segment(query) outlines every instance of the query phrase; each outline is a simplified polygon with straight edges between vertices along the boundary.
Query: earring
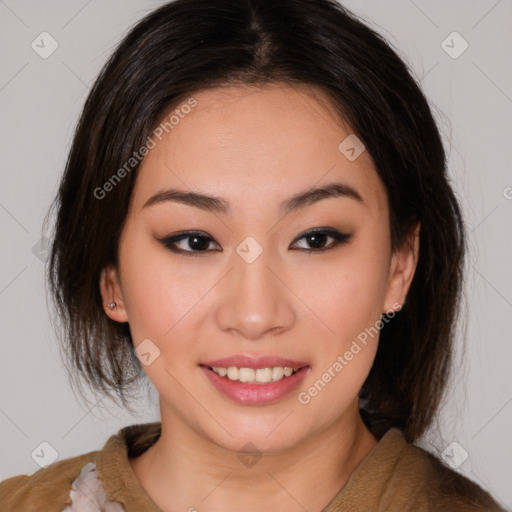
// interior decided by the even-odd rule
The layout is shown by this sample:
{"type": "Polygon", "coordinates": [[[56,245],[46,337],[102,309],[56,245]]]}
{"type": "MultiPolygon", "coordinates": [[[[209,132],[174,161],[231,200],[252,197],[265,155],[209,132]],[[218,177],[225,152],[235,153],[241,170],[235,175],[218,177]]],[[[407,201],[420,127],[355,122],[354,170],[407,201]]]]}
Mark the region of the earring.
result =
{"type": "Polygon", "coordinates": [[[114,302],[111,303],[109,303],[108,306],[110,309],[113,309],[117,307],[116,303],[114,302]]]}

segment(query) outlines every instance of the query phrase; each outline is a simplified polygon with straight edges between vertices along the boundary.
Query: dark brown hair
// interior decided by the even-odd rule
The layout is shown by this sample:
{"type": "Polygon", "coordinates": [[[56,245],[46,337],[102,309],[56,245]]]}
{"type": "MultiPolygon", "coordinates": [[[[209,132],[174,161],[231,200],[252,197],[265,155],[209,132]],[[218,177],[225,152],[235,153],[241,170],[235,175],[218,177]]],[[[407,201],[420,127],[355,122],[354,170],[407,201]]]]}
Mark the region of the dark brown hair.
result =
{"type": "Polygon", "coordinates": [[[443,145],[427,101],[405,63],[387,42],[334,0],[178,0],[162,6],[142,19],[124,38],[101,71],[88,96],[79,121],[55,203],[57,214],[47,273],[50,287],[65,332],[62,342],[71,376],[83,378],[95,390],[120,399],[124,407],[132,386],[143,374],[133,347],[129,325],[114,322],[105,314],[99,289],[100,270],[118,261],[118,247],[139,166],[125,172],[112,191],[99,197],[97,191],[144,146],[164,116],[198,91],[229,84],[263,84],[274,83],[303,84],[320,89],[366,147],[388,194],[392,249],[398,249],[412,225],[421,221],[419,261],[403,310],[381,328],[379,347],[373,367],[360,392],[361,415],[378,439],[392,426],[402,429],[408,442],[417,439],[431,422],[443,396],[451,361],[452,343],[461,297],[465,246],[464,227],[460,208],[448,180],[443,145]]]}

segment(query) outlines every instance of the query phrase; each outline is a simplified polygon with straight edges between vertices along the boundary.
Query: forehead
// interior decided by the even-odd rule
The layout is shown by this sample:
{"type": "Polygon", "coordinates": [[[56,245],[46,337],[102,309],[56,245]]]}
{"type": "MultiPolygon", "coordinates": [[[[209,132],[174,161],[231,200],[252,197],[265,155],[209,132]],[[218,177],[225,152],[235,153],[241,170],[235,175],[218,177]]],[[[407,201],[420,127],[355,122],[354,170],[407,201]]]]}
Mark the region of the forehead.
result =
{"type": "Polygon", "coordinates": [[[385,208],[385,190],[374,168],[372,160],[365,150],[354,160],[349,160],[338,148],[351,134],[351,129],[336,113],[326,97],[319,90],[309,87],[271,84],[263,86],[228,86],[203,91],[193,95],[196,105],[192,108],[182,108],[179,104],[162,119],[161,127],[167,126],[158,139],[153,137],[156,143],[141,163],[133,198],[135,208],[140,210],[147,199],[159,191],[171,187],[225,197],[236,209],[237,205],[260,207],[262,199],[268,204],[274,197],[277,201],[287,198],[297,191],[335,181],[343,181],[359,191],[365,202],[378,212],[385,208]],[[174,113],[173,123],[166,123],[174,113]]]}

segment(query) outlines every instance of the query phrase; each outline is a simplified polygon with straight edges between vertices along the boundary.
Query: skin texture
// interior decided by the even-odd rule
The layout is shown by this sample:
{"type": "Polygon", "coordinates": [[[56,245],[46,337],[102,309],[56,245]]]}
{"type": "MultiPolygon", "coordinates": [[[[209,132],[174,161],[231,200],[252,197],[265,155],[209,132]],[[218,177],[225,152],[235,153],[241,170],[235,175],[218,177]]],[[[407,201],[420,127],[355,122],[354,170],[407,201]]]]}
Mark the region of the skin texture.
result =
{"type": "MultiPolygon", "coordinates": [[[[336,117],[322,93],[310,87],[275,84],[263,87],[232,86],[210,90],[194,95],[198,103],[143,160],[119,247],[119,268],[105,268],[99,281],[106,312],[114,321],[129,322],[135,346],[148,338],[160,349],[160,356],[144,370],[160,394],[162,437],[131,464],[136,476],[155,503],[164,510],[188,510],[191,506],[203,511],[320,510],[337,494],[355,468],[377,443],[359,416],[357,395],[372,365],[379,340],[376,335],[307,405],[298,402],[298,393],[308,389],[346,352],[360,333],[376,324],[381,314],[402,306],[417,266],[419,225],[399,251],[391,253],[387,194],[366,151],[351,162],[337,148],[350,133],[350,127],[336,117]],[[236,354],[280,356],[308,362],[310,369],[299,389],[272,404],[253,406],[235,403],[217,391],[199,368],[200,362],[236,354]],[[284,216],[277,206],[300,191],[337,181],[349,184],[361,194],[364,204],[348,197],[326,198],[284,216]],[[171,201],[142,208],[151,196],[168,187],[220,196],[231,204],[230,216],[171,201]],[[174,254],[158,240],[187,230],[201,230],[214,239],[199,256],[174,254]],[[300,234],[317,227],[331,227],[353,237],[328,251],[316,254],[314,245],[300,234]],[[249,265],[235,250],[248,235],[255,238],[264,251],[249,265]],[[249,469],[236,454],[249,441],[263,456],[249,469]],[[106,306],[113,299],[118,305],[113,311],[106,306]]],[[[190,251],[189,238],[177,243],[179,248],[190,251]]],[[[335,241],[329,237],[322,246],[330,246],[335,241]]]]}

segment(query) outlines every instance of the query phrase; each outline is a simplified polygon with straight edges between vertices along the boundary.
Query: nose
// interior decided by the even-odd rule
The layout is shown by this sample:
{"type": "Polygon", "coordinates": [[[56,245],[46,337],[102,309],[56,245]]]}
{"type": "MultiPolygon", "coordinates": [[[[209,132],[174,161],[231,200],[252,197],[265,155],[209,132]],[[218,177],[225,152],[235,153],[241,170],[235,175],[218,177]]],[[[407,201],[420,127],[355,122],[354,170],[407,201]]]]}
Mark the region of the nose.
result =
{"type": "Polygon", "coordinates": [[[216,313],[216,319],[220,328],[236,336],[254,341],[265,338],[266,336],[279,334],[292,328],[296,318],[296,313],[293,302],[294,295],[290,289],[290,277],[278,264],[275,259],[271,261],[270,251],[264,250],[259,256],[250,263],[237,253],[233,254],[233,261],[234,267],[225,278],[216,313]]]}

